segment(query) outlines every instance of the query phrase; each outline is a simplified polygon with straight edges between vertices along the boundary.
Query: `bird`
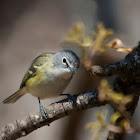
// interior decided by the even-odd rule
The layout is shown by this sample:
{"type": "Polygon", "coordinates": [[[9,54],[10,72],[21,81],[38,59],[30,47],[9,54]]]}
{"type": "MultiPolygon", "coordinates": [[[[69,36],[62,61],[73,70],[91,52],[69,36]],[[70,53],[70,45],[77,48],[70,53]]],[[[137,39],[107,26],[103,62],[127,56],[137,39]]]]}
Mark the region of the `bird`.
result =
{"type": "MultiPolygon", "coordinates": [[[[80,60],[79,58],[73,51],[69,50],[62,50],[55,53],[49,52],[44,53],[40,55],[36,58],[33,61],[30,67],[25,74],[20,86],[19,90],[7,98],[2,102],[5,104],[13,103],[15,102],[24,95],[28,93],[32,95],[33,96],[38,98],[39,106],[42,117],[47,119],[47,115],[46,111],[42,105],[41,104],[40,100],[44,99],[53,98],[60,96],[64,91],[70,82],[74,74],[77,73],[77,69],[79,68],[80,64],[80,60]]],[[[64,95],[68,95],[66,94],[64,94],[64,95]]]]}

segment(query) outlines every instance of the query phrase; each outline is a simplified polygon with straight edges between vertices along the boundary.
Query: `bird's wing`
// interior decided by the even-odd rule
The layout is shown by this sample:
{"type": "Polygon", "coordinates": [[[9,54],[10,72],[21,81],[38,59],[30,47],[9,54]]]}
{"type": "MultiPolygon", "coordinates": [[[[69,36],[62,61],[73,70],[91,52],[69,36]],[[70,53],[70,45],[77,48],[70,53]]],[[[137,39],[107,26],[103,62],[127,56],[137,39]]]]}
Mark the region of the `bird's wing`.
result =
{"type": "Polygon", "coordinates": [[[52,57],[53,53],[49,53],[51,52],[47,53],[49,52],[42,54],[35,59],[32,63],[31,66],[26,73],[24,77],[20,86],[20,88],[24,87],[28,79],[29,79],[34,76],[35,76],[37,69],[38,69],[44,64],[48,62],[51,57],[52,57]]]}

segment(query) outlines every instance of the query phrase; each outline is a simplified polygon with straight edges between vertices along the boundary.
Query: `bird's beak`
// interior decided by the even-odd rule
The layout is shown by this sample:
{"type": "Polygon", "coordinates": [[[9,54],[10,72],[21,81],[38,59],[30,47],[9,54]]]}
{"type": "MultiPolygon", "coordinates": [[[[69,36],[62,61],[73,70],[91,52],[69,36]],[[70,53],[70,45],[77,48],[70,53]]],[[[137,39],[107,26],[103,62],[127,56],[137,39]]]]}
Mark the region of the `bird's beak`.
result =
{"type": "Polygon", "coordinates": [[[74,74],[77,73],[77,69],[73,67],[69,67],[69,68],[74,74]]]}
{"type": "Polygon", "coordinates": [[[77,68],[76,68],[68,62],[67,61],[68,67],[70,70],[71,71],[73,72],[71,73],[75,73],[73,74],[77,73],[77,68]]]}

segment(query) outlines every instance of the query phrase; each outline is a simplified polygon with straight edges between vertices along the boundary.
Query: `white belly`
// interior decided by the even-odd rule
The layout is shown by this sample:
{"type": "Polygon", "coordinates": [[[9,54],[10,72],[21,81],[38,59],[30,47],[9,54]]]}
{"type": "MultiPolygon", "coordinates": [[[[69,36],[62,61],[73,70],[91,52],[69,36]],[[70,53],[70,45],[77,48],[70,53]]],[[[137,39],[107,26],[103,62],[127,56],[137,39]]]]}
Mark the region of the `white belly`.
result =
{"type": "Polygon", "coordinates": [[[59,69],[59,73],[57,70],[53,70],[53,73],[52,71],[45,73],[41,73],[46,77],[46,81],[45,79],[44,81],[40,83],[36,83],[36,85],[32,87],[30,87],[29,92],[32,95],[40,98],[41,99],[51,98],[56,97],[63,93],[63,92],[69,83],[72,77],[72,72],[69,70],[61,69],[60,71],[59,69]],[[52,76],[47,76],[50,75],[52,76]],[[56,76],[53,76],[54,75],[56,76]]]}

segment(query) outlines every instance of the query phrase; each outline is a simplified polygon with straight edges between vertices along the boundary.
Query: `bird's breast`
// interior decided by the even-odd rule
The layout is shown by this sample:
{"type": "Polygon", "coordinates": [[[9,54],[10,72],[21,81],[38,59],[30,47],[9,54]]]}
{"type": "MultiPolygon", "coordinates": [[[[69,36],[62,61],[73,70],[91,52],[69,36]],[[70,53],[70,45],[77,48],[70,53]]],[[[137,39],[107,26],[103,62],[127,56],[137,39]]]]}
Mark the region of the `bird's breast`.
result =
{"type": "Polygon", "coordinates": [[[34,96],[41,98],[39,99],[51,98],[59,96],[65,89],[69,83],[72,77],[72,72],[70,70],[66,69],[52,69],[54,70],[41,71],[37,73],[35,77],[30,79],[28,82],[30,86],[28,86],[29,93],[34,96]]]}

